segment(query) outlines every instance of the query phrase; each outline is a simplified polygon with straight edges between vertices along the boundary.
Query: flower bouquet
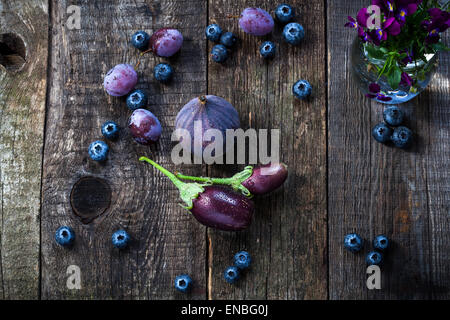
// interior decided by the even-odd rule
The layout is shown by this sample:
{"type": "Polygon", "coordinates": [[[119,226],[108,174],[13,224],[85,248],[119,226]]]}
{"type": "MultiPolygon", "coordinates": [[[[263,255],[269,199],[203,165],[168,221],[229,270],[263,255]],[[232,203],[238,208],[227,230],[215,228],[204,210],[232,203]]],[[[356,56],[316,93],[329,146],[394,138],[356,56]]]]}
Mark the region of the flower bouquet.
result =
{"type": "Polygon", "coordinates": [[[344,25],[357,30],[358,36],[354,42],[352,52],[352,70],[358,81],[360,88],[367,96],[380,102],[392,104],[405,102],[413,98],[426,88],[437,65],[437,52],[450,50],[441,41],[441,33],[445,32],[450,25],[450,15],[447,8],[449,1],[418,0],[372,0],[372,5],[359,11],[356,18],[348,17],[349,21],[344,25]]]}

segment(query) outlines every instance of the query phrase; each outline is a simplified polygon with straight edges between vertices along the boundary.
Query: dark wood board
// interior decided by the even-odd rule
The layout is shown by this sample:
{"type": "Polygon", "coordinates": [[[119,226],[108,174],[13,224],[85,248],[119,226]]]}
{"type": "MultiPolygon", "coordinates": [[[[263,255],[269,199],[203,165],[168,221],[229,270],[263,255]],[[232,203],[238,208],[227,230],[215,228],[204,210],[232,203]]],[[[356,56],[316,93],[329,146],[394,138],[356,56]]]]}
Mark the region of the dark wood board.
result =
{"type": "MultiPolygon", "coordinates": [[[[253,224],[244,232],[232,234],[209,230],[210,299],[327,299],[326,192],[326,91],[325,67],[326,55],[324,2],[290,1],[297,12],[296,20],[304,26],[306,35],[302,44],[296,48],[282,41],[282,28],[277,25],[271,35],[260,37],[247,35],[239,27],[237,19],[227,19],[228,15],[238,15],[247,7],[260,7],[273,14],[275,4],[271,1],[242,1],[231,3],[217,0],[209,3],[209,22],[217,21],[224,29],[234,32],[240,39],[238,45],[224,65],[220,65],[210,60],[208,66],[208,93],[223,97],[232,103],[239,111],[243,128],[266,129],[280,129],[280,157],[289,167],[289,177],[283,188],[272,194],[261,198],[255,198],[256,208],[253,224]],[[229,286],[223,279],[223,270],[231,264],[234,253],[244,249],[252,253],[254,264],[238,285],[229,286]],[[292,86],[298,79],[307,79],[313,86],[313,95],[308,101],[300,101],[292,96],[292,86]],[[260,56],[259,47],[265,39],[276,42],[277,52],[275,59],[267,61],[260,56]]],[[[235,167],[217,166],[210,169],[210,175],[233,174],[233,170],[242,169],[242,165],[235,167]]]]}
{"type": "Polygon", "coordinates": [[[349,48],[356,34],[343,26],[348,15],[354,16],[366,1],[328,1],[328,42],[329,58],[328,73],[329,77],[328,98],[328,178],[329,274],[329,295],[331,299],[427,299],[448,297],[450,293],[449,281],[450,243],[448,228],[449,199],[448,184],[449,167],[448,132],[449,121],[448,54],[443,55],[438,73],[430,86],[419,98],[401,105],[407,116],[407,125],[416,133],[417,141],[412,149],[405,151],[378,144],[371,136],[371,128],[382,121],[383,105],[366,99],[357,88],[349,70],[349,48]],[[371,250],[373,237],[381,233],[386,234],[393,242],[392,248],[385,257],[385,262],[382,268],[382,290],[368,290],[366,286],[366,274],[365,255],[371,250]],[[355,231],[367,240],[363,252],[355,255],[345,251],[342,244],[344,235],[355,231]]]}
{"type": "Polygon", "coordinates": [[[383,105],[370,101],[359,91],[349,71],[349,50],[356,33],[344,27],[349,15],[355,15],[368,1],[363,0],[317,1],[289,0],[297,12],[296,20],[306,28],[306,38],[300,46],[292,47],[282,41],[282,28],[277,25],[270,36],[258,37],[246,35],[230,15],[238,15],[245,7],[261,7],[272,13],[278,3],[267,0],[226,1],[222,0],[140,0],[58,1],[54,0],[0,1],[0,299],[411,299],[450,299],[450,250],[449,77],[449,53],[441,54],[439,68],[430,86],[417,98],[400,106],[407,113],[407,125],[416,133],[417,143],[409,150],[399,150],[376,143],[371,136],[371,128],[382,119],[383,105]],[[170,169],[198,175],[229,176],[242,169],[245,165],[174,165],[170,157],[173,144],[170,140],[176,114],[191,99],[207,93],[221,96],[233,104],[239,113],[243,129],[280,129],[281,160],[289,166],[289,177],[283,188],[268,196],[255,198],[256,210],[252,226],[244,232],[221,232],[203,227],[179,205],[178,191],[167,178],[147,164],[138,161],[139,156],[146,155],[170,169]],[[171,59],[162,59],[148,53],[140,58],[138,88],[148,90],[150,101],[148,107],[161,121],[164,133],[156,146],[145,147],[134,143],[126,127],[130,113],[124,99],[108,96],[102,86],[104,74],[118,63],[136,64],[140,53],[129,44],[130,37],[137,29],[153,33],[162,26],[181,29],[185,39],[181,52],[171,59]],[[379,233],[386,233],[394,242],[382,268],[382,290],[367,290],[365,255],[371,248],[371,240],[379,233]],[[239,42],[224,65],[212,62],[209,55],[213,44],[205,39],[204,28],[213,21],[239,36],[239,42]],[[102,139],[100,127],[107,120],[117,121],[123,130],[117,142],[108,142],[110,153],[106,163],[98,164],[89,159],[87,149],[91,141],[102,139]],[[223,278],[223,270],[232,263],[234,253],[244,249],[252,253],[253,265],[236,285],[228,285],[223,278]],[[73,227],[77,237],[73,248],[65,249],[55,244],[54,233],[61,224],[73,227]],[[363,253],[351,254],[343,249],[343,237],[348,232],[358,232],[367,240],[363,253]],[[153,78],[153,66],[164,61],[172,63],[176,75],[170,84],[160,84],[153,78]],[[305,78],[313,85],[313,96],[305,102],[295,99],[291,93],[293,82],[305,78]],[[172,285],[175,275],[188,272],[194,279],[194,289],[188,296],[177,292],[172,285]],[[132,236],[131,247],[122,251],[112,248],[111,235],[117,228],[125,228],[132,236]],[[266,39],[278,44],[275,60],[264,61],[258,52],[259,46],[266,39]],[[68,289],[67,267],[77,265],[81,273],[81,289],[68,289]],[[70,4],[81,8],[81,29],[71,29],[68,25],[70,4]],[[20,43],[2,35],[13,32],[23,38],[25,46],[20,43]],[[75,202],[78,216],[72,211],[71,200],[75,202]]]}
{"type": "MultiPolygon", "coordinates": [[[[139,156],[147,155],[171,170],[176,170],[170,159],[171,145],[170,139],[176,114],[183,104],[206,91],[206,59],[204,55],[206,42],[202,35],[206,17],[206,3],[202,1],[80,1],[81,13],[81,30],[70,30],[65,26],[67,6],[71,3],[64,1],[52,1],[51,9],[51,67],[43,181],[42,238],[42,299],[77,298],[92,299],[169,299],[186,297],[175,291],[173,284],[175,276],[181,273],[192,274],[196,285],[189,298],[206,299],[205,251],[205,229],[194,221],[179,205],[178,192],[168,179],[148,165],[138,161],[139,156]],[[130,36],[139,29],[151,33],[162,27],[179,28],[185,37],[182,52],[169,60],[177,72],[170,86],[159,84],[153,77],[153,67],[163,59],[147,54],[143,56],[137,70],[139,77],[137,88],[145,89],[149,94],[149,109],[159,118],[164,129],[159,143],[152,147],[141,146],[133,141],[126,127],[130,113],[124,99],[108,96],[102,86],[104,74],[118,63],[136,64],[139,53],[129,43],[130,36]],[[89,224],[83,224],[72,212],[69,200],[72,187],[77,180],[86,175],[104,179],[112,189],[111,203],[107,211],[89,224]],[[121,126],[122,132],[117,142],[108,142],[110,152],[106,164],[95,163],[88,158],[87,148],[91,142],[101,138],[101,124],[107,120],[115,120],[121,126]],[[61,225],[73,226],[77,236],[74,247],[70,250],[59,247],[53,239],[54,231],[61,225]],[[126,228],[133,239],[129,249],[120,251],[112,247],[111,236],[117,228],[126,228]],[[81,290],[66,288],[67,275],[66,270],[69,265],[78,265],[81,270],[81,290]]],[[[199,169],[193,167],[190,173],[199,173],[199,169]]]]}
{"type": "Polygon", "coordinates": [[[0,299],[39,299],[39,289],[40,211],[41,174],[47,80],[48,32],[48,7],[46,1],[22,1],[0,0],[0,7],[0,299]]]}

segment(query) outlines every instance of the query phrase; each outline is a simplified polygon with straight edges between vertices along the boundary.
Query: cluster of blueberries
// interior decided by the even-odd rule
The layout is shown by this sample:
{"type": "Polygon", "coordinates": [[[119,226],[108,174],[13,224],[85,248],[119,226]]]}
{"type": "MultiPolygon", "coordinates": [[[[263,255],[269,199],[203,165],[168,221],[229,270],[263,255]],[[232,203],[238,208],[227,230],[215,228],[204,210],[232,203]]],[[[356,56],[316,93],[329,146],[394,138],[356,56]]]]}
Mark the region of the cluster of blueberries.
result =
{"type": "MultiPolygon", "coordinates": [[[[383,257],[382,253],[388,249],[389,245],[389,239],[384,235],[377,235],[373,241],[373,246],[374,250],[369,252],[366,256],[366,261],[368,265],[379,265],[383,262],[383,257]]],[[[364,245],[364,241],[361,236],[355,233],[351,233],[346,235],[344,239],[344,247],[351,252],[355,253],[360,251],[364,245]]]]}
{"type": "MultiPolygon", "coordinates": [[[[206,39],[219,44],[214,45],[211,51],[211,56],[212,60],[218,63],[222,63],[226,61],[228,57],[228,50],[232,48],[237,41],[237,37],[232,32],[224,32],[218,24],[214,23],[207,26],[205,30],[206,39]]],[[[291,22],[295,16],[294,8],[287,4],[280,4],[275,10],[275,21],[282,25],[285,25],[282,35],[284,40],[291,45],[298,45],[303,39],[305,34],[303,26],[295,22],[291,22]]],[[[310,84],[307,80],[299,80],[293,85],[292,92],[294,96],[300,99],[306,99],[312,94],[312,88],[310,84]]],[[[265,41],[260,46],[259,51],[262,57],[266,59],[271,59],[275,57],[276,49],[275,43],[271,41],[265,41]]]]}
{"type": "Polygon", "coordinates": [[[400,125],[404,122],[404,114],[402,110],[396,106],[391,106],[386,108],[383,113],[384,122],[377,124],[372,130],[372,135],[377,142],[384,143],[392,142],[396,147],[401,148],[405,148],[409,147],[412,143],[413,139],[413,132],[409,128],[400,125]]]}
{"type": "MultiPolygon", "coordinates": [[[[75,240],[75,232],[71,227],[67,226],[62,226],[56,231],[55,236],[55,241],[60,245],[64,247],[71,247],[75,240]]],[[[112,236],[112,242],[113,246],[119,249],[123,249],[127,247],[130,240],[129,234],[124,230],[121,229],[114,232],[112,236]]]]}
{"type": "MultiPolygon", "coordinates": [[[[251,263],[251,258],[250,254],[246,251],[241,251],[236,253],[234,257],[234,265],[227,268],[224,272],[224,277],[225,281],[231,284],[236,282],[240,277],[242,271],[249,268],[251,263]]],[[[175,282],[175,288],[179,291],[184,293],[189,292],[192,286],[192,279],[188,274],[183,274],[176,277],[175,282]]]]}

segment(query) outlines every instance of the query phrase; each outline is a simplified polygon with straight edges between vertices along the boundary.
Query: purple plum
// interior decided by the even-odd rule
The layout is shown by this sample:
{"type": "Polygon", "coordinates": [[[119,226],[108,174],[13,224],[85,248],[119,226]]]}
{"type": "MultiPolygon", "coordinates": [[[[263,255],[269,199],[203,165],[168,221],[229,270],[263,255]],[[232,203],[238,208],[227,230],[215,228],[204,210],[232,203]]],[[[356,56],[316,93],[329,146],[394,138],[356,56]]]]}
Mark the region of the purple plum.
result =
{"type": "Polygon", "coordinates": [[[127,94],[134,88],[137,83],[138,77],[136,72],[132,66],[128,64],[118,64],[107,73],[104,79],[104,87],[108,94],[115,96],[123,96],[127,94]]]}
{"type": "Polygon", "coordinates": [[[247,33],[251,35],[258,36],[263,36],[269,33],[273,30],[274,25],[274,21],[271,15],[266,11],[260,8],[245,8],[241,14],[241,18],[239,20],[239,24],[242,29],[247,33]]]}
{"type": "Polygon", "coordinates": [[[128,126],[131,134],[134,138],[136,142],[145,145],[149,145],[154,143],[158,141],[160,137],[162,130],[161,125],[159,121],[155,115],[149,111],[145,109],[136,109],[132,114],[129,120],[128,126]]]}
{"type": "Polygon", "coordinates": [[[182,45],[183,41],[183,37],[180,31],[176,29],[164,28],[158,30],[151,36],[150,41],[150,45],[152,52],[158,56],[165,57],[169,57],[173,55],[179,51],[182,45]]]}

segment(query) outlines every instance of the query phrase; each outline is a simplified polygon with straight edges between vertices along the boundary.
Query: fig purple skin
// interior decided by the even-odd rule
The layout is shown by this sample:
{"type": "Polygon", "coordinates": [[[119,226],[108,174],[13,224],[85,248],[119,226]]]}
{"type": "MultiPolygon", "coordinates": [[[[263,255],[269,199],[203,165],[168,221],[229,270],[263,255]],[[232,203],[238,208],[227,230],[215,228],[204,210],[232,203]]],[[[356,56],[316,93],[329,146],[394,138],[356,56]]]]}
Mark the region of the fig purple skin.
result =
{"type": "Polygon", "coordinates": [[[183,43],[183,37],[180,31],[176,29],[164,28],[158,30],[151,36],[150,41],[150,45],[152,52],[158,56],[165,57],[169,57],[173,55],[179,51],[183,43]]]}
{"type": "Polygon", "coordinates": [[[248,189],[251,193],[257,195],[261,195],[266,194],[275,190],[283,184],[287,178],[288,174],[287,166],[282,163],[276,163],[274,164],[269,164],[257,167],[253,169],[253,173],[249,178],[242,182],[242,185],[248,189]]]}
{"type": "Polygon", "coordinates": [[[205,191],[199,194],[197,198],[193,200],[193,207],[190,211],[200,223],[208,227],[226,231],[239,231],[247,228],[251,222],[254,210],[254,206],[253,202],[241,194],[222,186],[208,186],[204,187],[205,191]]]}
{"type": "Polygon", "coordinates": [[[159,121],[155,115],[149,111],[145,109],[136,109],[131,116],[129,122],[128,126],[131,134],[134,138],[136,142],[145,145],[149,145],[154,143],[158,141],[161,135],[162,130],[161,125],[159,121]]]}
{"type": "Polygon", "coordinates": [[[274,21],[272,17],[269,13],[264,10],[260,8],[245,8],[241,14],[241,18],[239,20],[239,24],[242,29],[247,33],[251,35],[258,36],[263,36],[271,32],[272,32],[274,25],[274,21]]]}
{"type": "MultiPolygon", "coordinates": [[[[175,129],[184,129],[188,131],[191,137],[190,148],[191,152],[197,156],[201,157],[205,148],[209,145],[213,143],[213,141],[202,141],[202,149],[197,151],[194,147],[194,139],[197,138],[194,133],[195,125],[195,121],[201,121],[202,137],[206,130],[212,129],[216,129],[222,132],[223,144],[223,152],[225,152],[226,140],[226,130],[230,128],[234,130],[240,128],[240,122],[238,112],[229,102],[222,98],[212,95],[209,95],[195,98],[190,101],[181,109],[176,118],[175,123],[175,129]]],[[[190,145],[185,143],[184,147],[189,150],[187,146],[190,145]]],[[[182,139],[180,140],[183,144],[182,139]]]]}
{"type": "Polygon", "coordinates": [[[131,65],[127,64],[120,64],[109,70],[105,77],[103,85],[108,94],[114,96],[123,96],[127,94],[134,88],[137,83],[138,79],[137,73],[131,65]]]}

